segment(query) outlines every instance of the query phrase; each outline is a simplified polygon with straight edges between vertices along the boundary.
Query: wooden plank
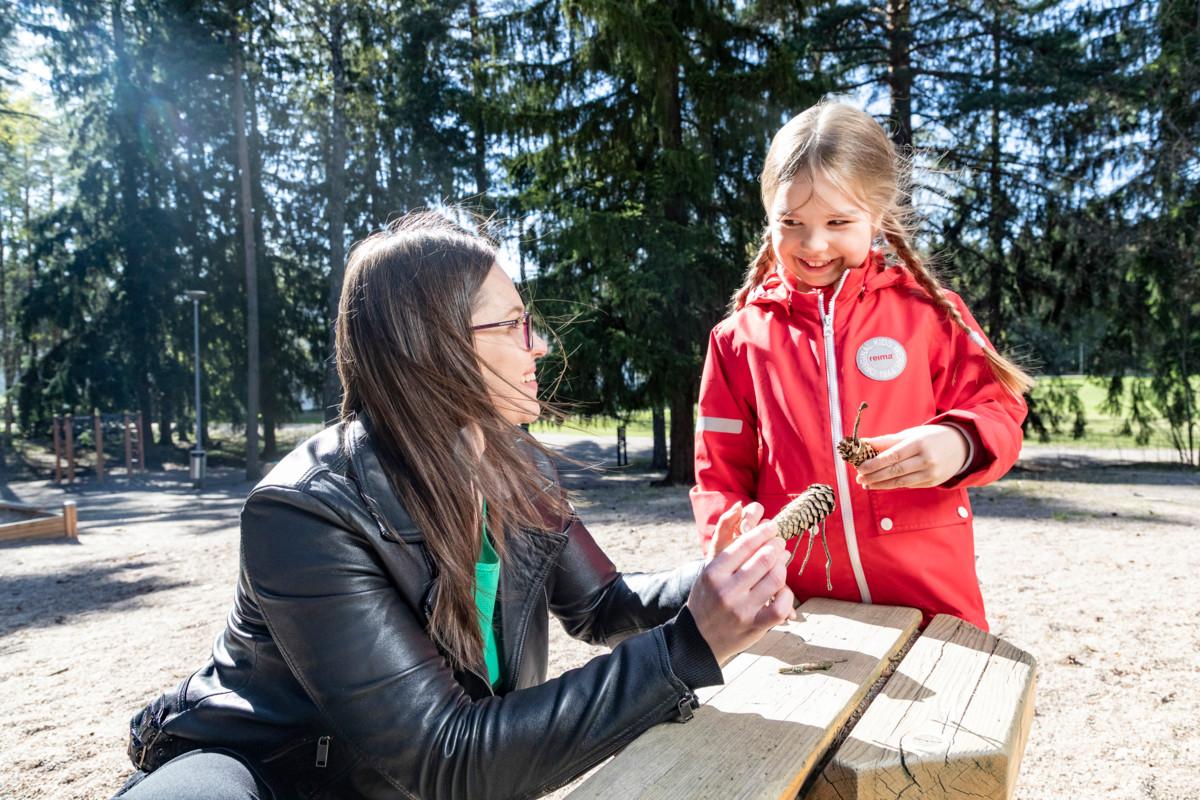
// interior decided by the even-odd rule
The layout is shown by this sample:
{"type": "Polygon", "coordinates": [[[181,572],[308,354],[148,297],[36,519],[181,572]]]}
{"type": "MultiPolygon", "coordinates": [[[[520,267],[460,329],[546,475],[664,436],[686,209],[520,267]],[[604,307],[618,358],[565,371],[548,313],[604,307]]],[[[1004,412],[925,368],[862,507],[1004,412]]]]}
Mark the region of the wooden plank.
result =
{"type": "Polygon", "coordinates": [[[687,724],[667,723],[651,728],[569,794],[572,800],[631,798],[674,800],[683,798],[732,800],[736,798],[793,798],[835,736],[894,654],[913,637],[921,616],[913,609],[855,604],[826,599],[813,599],[800,606],[801,619],[770,631],[757,645],[733,659],[723,670],[726,684],[699,692],[703,705],[687,724]],[[778,668],[794,663],[844,659],[827,672],[785,675],[778,668]]]}
{"type": "Polygon", "coordinates": [[[34,505],[14,502],[0,501],[0,509],[9,510],[28,513],[32,515],[51,515],[53,513],[34,505]]]}
{"type": "Polygon", "coordinates": [[[1005,800],[1013,796],[1019,766],[1033,717],[1036,663],[1029,654],[952,616],[938,615],[918,639],[814,783],[805,800],[882,800],[904,796],[905,800],[964,797],[1005,800]]]}
{"type": "Polygon", "coordinates": [[[64,533],[69,538],[78,539],[78,529],[77,508],[75,500],[64,500],[63,505],[62,515],[64,526],[64,533]]]}
{"type": "Polygon", "coordinates": [[[55,515],[49,518],[0,525],[0,541],[5,541],[24,538],[43,538],[64,535],[64,521],[62,517],[55,515]]]}

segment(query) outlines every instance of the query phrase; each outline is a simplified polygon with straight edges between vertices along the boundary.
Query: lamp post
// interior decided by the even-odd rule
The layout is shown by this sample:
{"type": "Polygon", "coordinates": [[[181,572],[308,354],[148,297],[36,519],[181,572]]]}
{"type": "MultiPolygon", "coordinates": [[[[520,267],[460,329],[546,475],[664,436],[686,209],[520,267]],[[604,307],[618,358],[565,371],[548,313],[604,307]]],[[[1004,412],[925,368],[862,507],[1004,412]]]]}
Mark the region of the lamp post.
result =
{"type": "Polygon", "coordinates": [[[206,467],[206,453],[203,448],[202,441],[202,424],[200,371],[199,304],[200,300],[206,297],[207,292],[200,290],[189,290],[184,293],[193,301],[194,321],[194,371],[195,393],[195,424],[194,447],[190,454],[190,478],[196,488],[201,488],[205,479],[206,467]]]}

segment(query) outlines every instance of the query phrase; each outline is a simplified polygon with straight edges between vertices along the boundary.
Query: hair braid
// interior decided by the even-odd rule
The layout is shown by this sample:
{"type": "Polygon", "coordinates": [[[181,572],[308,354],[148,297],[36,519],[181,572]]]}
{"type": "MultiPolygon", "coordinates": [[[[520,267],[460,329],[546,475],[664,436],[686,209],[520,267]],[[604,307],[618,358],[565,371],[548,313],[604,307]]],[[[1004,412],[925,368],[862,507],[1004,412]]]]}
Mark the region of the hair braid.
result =
{"type": "Polygon", "coordinates": [[[767,273],[774,264],[775,258],[771,242],[770,229],[766,228],[763,233],[762,243],[748,267],[744,284],[734,293],[730,306],[730,313],[734,312],[744,307],[750,293],[763,282],[767,273]]]}
{"type": "Polygon", "coordinates": [[[1034,386],[1034,379],[1016,364],[987,345],[981,334],[970,327],[956,305],[945,292],[944,288],[927,267],[923,259],[914,251],[902,229],[891,215],[887,215],[884,222],[885,236],[899,258],[903,261],[919,284],[932,299],[946,310],[955,323],[969,336],[980,345],[996,379],[1014,395],[1021,396],[1034,386]]]}

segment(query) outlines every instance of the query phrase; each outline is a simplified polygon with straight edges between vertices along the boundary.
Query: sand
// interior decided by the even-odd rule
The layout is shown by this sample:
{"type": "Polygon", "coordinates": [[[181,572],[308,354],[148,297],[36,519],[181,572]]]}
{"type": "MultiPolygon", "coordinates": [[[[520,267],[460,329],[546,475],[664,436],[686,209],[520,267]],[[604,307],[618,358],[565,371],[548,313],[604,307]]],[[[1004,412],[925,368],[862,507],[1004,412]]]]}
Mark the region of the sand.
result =
{"type": "MultiPolygon", "coordinates": [[[[1200,503],[1200,474],[1157,465],[1148,467],[1077,458],[1069,462],[1028,449],[1019,469],[992,486],[973,491],[979,570],[993,632],[1038,658],[1036,716],[1021,770],[1016,798],[1200,798],[1200,535],[1195,522],[1200,503]]],[[[206,490],[193,491],[181,469],[65,489],[41,481],[0,486],[1,499],[56,507],[68,496],[79,503],[80,540],[28,540],[0,545],[0,798],[105,798],[115,792],[131,769],[124,753],[127,720],[134,710],[202,664],[229,608],[237,569],[237,514],[250,485],[219,469],[206,490]]],[[[577,506],[593,533],[621,569],[664,569],[696,554],[686,488],[651,488],[649,472],[630,470],[578,479],[577,506]]],[[[603,652],[572,641],[553,625],[551,672],[557,674],[603,652]]],[[[576,456],[608,458],[607,442],[565,440],[576,456]]]]}

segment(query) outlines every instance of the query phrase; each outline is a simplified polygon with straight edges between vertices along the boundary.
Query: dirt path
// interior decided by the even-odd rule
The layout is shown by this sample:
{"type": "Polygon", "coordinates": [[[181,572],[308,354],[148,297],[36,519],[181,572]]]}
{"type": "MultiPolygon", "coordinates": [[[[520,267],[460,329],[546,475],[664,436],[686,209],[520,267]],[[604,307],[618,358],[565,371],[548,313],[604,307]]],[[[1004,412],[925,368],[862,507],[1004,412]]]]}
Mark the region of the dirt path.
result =
{"type": "MultiPolygon", "coordinates": [[[[1039,658],[1037,712],[1017,794],[1018,798],[1200,798],[1200,587],[1200,542],[1195,521],[1200,502],[1200,476],[1175,470],[1092,466],[1065,471],[1031,458],[1028,469],[975,493],[979,570],[994,632],[1039,658]]],[[[0,798],[104,798],[114,791],[130,768],[123,753],[125,724],[134,709],[202,664],[229,608],[237,566],[236,515],[249,485],[221,474],[202,494],[189,490],[181,473],[169,473],[105,491],[90,487],[68,493],[79,503],[81,531],[79,543],[29,541],[0,545],[0,771],[0,798]]],[[[618,565],[635,571],[666,567],[695,554],[686,491],[649,488],[645,474],[627,473],[584,480],[577,504],[582,516],[618,565]]],[[[3,498],[56,506],[67,493],[41,482],[0,487],[3,498]]],[[[554,627],[552,672],[578,665],[598,652],[567,639],[554,627]]]]}

